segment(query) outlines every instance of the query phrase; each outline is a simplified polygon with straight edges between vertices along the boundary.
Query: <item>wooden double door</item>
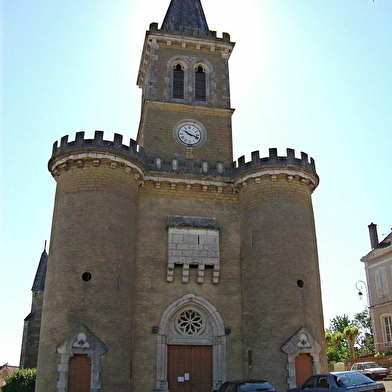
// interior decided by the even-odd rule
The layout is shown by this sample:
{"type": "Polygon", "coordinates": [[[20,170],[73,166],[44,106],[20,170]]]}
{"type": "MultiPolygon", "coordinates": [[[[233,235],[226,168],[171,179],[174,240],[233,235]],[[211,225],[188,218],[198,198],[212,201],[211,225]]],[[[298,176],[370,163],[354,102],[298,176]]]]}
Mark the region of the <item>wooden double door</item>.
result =
{"type": "Polygon", "coordinates": [[[168,345],[168,380],[169,392],[211,392],[213,381],[213,365],[212,346],[208,345],[168,345]]]}

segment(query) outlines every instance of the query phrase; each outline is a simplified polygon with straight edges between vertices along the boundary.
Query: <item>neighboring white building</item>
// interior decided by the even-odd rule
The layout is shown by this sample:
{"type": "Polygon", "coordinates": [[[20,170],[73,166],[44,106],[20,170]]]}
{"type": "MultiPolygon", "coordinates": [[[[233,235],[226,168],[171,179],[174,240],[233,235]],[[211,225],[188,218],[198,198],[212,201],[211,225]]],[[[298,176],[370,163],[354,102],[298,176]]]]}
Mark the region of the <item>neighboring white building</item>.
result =
{"type": "Polygon", "coordinates": [[[377,226],[373,222],[369,226],[369,231],[372,250],[360,260],[365,263],[366,276],[368,288],[370,314],[372,321],[374,337],[375,347],[376,352],[384,352],[392,350],[392,248],[391,244],[392,238],[392,232],[387,235],[381,242],[378,241],[377,226]]]}

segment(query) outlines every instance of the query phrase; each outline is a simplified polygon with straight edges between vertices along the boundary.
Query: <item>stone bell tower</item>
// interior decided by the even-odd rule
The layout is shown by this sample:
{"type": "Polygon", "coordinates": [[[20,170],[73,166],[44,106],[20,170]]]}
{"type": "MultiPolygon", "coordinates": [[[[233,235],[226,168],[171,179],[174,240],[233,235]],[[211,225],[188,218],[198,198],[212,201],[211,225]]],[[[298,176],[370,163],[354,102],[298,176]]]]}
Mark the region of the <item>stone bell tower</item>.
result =
{"type": "Polygon", "coordinates": [[[216,32],[209,30],[200,1],[173,1],[168,10],[160,30],[157,23],[152,23],[149,30],[146,34],[137,82],[142,91],[142,111],[137,141],[145,150],[147,154],[159,155],[166,158],[176,157],[212,161],[218,157],[221,162],[227,165],[232,163],[232,141],[231,118],[233,111],[230,106],[230,99],[228,61],[234,46],[228,34],[224,33],[222,38],[216,37],[216,32]]]}
{"type": "Polygon", "coordinates": [[[67,135],[54,144],[48,167],[57,184],[45,288],[38,363],[37,392],[60,391],[210,392],[228,379],[266,377],[279,391],[294,386],[307,375],[325,369],[324,337],[316,238],[311,195],[319,181],[314,161],[302,152],[299,158],[291,148],[282,156],[272,147],[267,158],[254,151],[248,163],[243,156],[233,163],[230,93],[228,63],[234,44],[226,32],[220,37],[208,27],[200,0],[172,0],[162,24],[152,23],[145,37],[137,83],[142,91],[142,106],[137,141],[125,142],[119,134],[107,141],[100,130],[89,140],[81,131],[71,140],[67,135]]]}

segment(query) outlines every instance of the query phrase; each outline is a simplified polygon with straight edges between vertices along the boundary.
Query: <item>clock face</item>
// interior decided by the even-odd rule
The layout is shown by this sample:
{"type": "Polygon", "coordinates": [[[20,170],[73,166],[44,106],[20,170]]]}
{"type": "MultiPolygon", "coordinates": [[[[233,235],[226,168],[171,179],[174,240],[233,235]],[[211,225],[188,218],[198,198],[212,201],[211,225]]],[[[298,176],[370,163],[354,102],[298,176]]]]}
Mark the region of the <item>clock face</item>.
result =
{"type": "Polygon", "coordinates": [[[195,145],[199,143],[201,139],[201,132],[199,128],[192,124],[185,124],[178,129],[178,137],[180,141],[187,145],[195,145]]]}

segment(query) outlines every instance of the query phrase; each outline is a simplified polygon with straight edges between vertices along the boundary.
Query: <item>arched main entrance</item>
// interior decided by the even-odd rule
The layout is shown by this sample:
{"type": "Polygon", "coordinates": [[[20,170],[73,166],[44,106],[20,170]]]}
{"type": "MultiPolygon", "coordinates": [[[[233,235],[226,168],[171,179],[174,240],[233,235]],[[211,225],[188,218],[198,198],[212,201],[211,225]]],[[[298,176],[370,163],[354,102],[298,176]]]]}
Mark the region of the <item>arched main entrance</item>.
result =
{"type": "Polygon", "coordinates": [[[226,377],[226,337],[222,319],[214,306],[203,298],[192,294],[188,294],[171,304],[162,315],[157,336],[157,360],[156,387],[158,391],[183,392],[208,392],[219,386],[226,377]]]}

